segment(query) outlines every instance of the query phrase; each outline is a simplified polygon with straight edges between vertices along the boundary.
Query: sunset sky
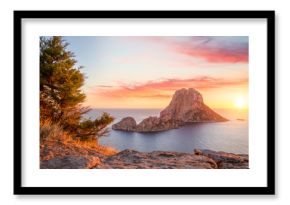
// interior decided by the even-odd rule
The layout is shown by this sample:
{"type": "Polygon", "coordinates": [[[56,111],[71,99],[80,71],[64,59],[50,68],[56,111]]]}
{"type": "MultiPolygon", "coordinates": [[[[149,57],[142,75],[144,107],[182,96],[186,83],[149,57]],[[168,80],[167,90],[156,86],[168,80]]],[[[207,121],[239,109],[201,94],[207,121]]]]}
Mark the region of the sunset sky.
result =
{"type": "Polygon", "coordinates": [[[164,37],[160,36],[144,37],[113,37],[63,37],[70,44],[68,49],[74,52],[79,65],[85,66],[82,71],[86,77],[86,81],[83,89],[87,96],[85,104],[93,108],[163,108],[168,105],[172,96],[177,89],[184,88],[194,88],[201,92],[206,104],[213,108],[247,108],[248,96],[248,36],[226,37],[215,37],[211,36],[195,37],[164,37]]]}

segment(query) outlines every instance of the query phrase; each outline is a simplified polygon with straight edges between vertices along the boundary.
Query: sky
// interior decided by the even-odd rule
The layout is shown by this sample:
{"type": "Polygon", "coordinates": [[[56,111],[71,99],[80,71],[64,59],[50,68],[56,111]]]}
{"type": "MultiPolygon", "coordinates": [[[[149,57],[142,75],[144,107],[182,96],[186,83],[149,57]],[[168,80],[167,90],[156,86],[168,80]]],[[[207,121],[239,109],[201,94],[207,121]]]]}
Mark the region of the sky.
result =
{"type": "Polygon", "coordinates": [[[93,108],[163,108],[168,105],[175,91],[182,88],[193,88],[197,90],[202,94],[205,104],[213,108],[247,108],[248,96],[248,36],[103,36],[68,36],[63,38],[69,43],[68,49],[74,53],[77,61],[77,66],[83,66],[82,72],[85,74],[86,78],[83,90],[87,96],[86,100],[84,104],[93,108]]]}

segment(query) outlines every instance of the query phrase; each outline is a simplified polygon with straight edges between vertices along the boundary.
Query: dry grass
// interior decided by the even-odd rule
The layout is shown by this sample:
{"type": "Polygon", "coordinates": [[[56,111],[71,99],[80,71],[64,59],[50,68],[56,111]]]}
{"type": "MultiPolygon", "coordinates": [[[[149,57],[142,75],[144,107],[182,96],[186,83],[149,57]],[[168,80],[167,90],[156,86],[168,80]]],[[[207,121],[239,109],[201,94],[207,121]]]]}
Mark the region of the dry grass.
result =
{"type": "Polygon", "coordinates": [[[96,140],[92,140],[84,141],[77,139],[73,139],[68,132],[64,131],[62,127],[58,124],[54,124],[49,120],[45,120],[47,121],[42,122],[40,126],[40,142],[41,146],[42,146],[54,143],[54,146],[62,146],[71,147],[69,148],[75,147],[79,149],[93,150],[101,154],[108,156],[118,153],[118,152],[115,148],[99,145],[96,140]]]}
{"type": "Polygon", "coordinates": [[[103,146],[99,145],[98,149],[98,153],[99,151],[100,153],[105,155],[108,156],[114,155],[118,153],[119,151],[116,149],[112,147],[107,146],[103,146]]]}
{"type": "Polygon", "coordinates": [[[103,145],[98,144],[98,142],[94,140],[84,141],[78,140],[74,140],[73,142],[76,146],[89,149],[93,149],[97,151],[102,154],[109,156],[118,153],[118,150],[114,149],[116,148],[105,146],[101,146],[103,145]]]}
{"type": "Polygon", "coordinates": [[[60,141],[65,143],[66,142],[72,141],[72,139],[68,133],[64,131],[62,127],[58,124],[53,124],[50,120],[46,120],[40,124],[40,137],[41,141],[45,140],[60,141]]]}

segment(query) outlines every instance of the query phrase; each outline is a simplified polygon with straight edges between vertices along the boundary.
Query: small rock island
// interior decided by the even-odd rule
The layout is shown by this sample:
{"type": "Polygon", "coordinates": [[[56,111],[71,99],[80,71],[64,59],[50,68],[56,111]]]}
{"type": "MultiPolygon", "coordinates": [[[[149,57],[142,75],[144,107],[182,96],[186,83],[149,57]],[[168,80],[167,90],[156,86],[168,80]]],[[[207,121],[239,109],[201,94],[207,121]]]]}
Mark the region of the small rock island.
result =
{"type": "Polygon", "coordinates": [[[169,105],[165,109],[160,112],[160,117],[150,117],[146,118],[138,124],[136,122],[134,118],[130,117],[125,117],[119,122],[113,125],[111,129],[118,130],[134,132],[150,132],[163,131],[172,129],[177,128],[189,123],[204,122],[223,122],[228,120],[215,112],[206,105],[204,104],[202,95],[196,90],[192,88],[186,89],[184,88],[176,91],[169,105]]]}

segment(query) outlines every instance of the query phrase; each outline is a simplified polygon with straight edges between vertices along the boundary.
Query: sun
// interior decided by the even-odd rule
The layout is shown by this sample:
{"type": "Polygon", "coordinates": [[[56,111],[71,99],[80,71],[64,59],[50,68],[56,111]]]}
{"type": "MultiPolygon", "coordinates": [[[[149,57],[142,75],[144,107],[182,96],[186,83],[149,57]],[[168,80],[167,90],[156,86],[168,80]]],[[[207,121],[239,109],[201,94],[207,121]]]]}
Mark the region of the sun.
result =
{"type": "Polygon", "coordinates": [[[240,109],[245,108],[246,102],[244,97],[240,96],[236,98],[235,101],[235,106],[240,109]]]}

